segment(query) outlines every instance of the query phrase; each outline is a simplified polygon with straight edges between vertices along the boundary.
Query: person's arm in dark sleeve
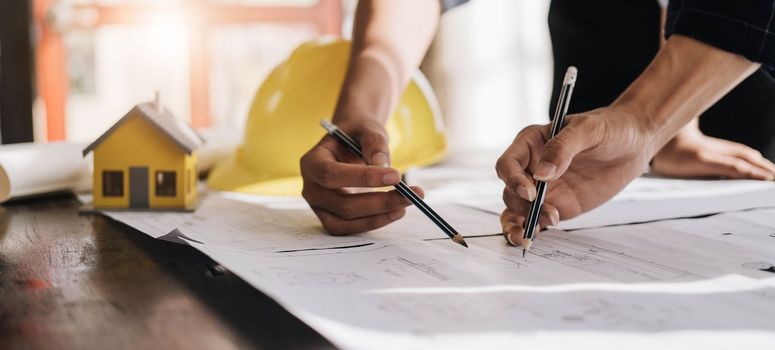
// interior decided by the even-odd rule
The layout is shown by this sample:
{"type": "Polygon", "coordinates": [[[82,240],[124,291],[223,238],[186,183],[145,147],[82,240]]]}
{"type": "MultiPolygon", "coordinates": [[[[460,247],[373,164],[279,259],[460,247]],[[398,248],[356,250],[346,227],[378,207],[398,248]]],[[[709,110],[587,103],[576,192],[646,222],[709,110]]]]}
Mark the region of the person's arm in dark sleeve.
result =
{"type": "Polygon", "coordinates": [[[771,77],[775,76],[775,0],[670,0],[668,7],[667,21],[665,36],[669,37],[674,34],[678,34],[698,40],[726,51],[741,55],[754,62],[762,63],[762,67],[769,73],[771,77]]]}

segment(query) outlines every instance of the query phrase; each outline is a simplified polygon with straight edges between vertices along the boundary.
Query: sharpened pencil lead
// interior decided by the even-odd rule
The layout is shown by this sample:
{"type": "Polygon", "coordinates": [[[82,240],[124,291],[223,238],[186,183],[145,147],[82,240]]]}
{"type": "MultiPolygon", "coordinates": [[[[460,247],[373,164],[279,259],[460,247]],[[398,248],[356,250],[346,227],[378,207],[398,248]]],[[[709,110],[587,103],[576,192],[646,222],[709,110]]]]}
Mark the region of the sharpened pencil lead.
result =
{"type": "Polygon", "coordinates": [[[468,246],[463,237],[461,234],[457,233],[452,238],[453,241],[467,248],[468,248],[468,246]]]}
{"type": "Polygon", "coordinates": [[[524,249],[523,250],[523,256],[522,257],[524,258],[526,254],[526,251],[528,250],[524,249]]]}

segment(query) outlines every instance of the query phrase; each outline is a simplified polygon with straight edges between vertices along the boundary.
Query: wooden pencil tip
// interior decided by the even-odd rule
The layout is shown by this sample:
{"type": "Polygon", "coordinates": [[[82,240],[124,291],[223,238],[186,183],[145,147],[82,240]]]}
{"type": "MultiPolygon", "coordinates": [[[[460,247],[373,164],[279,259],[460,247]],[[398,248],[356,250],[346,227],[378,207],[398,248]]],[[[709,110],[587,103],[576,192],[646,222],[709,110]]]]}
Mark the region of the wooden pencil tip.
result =
{"type": "Polygon", "coordinates": [[[455,242],[467,248],[468,248],[468,246],[464,239],[462,235],[458,234],[455,234],[452,239],[455,242]]]}

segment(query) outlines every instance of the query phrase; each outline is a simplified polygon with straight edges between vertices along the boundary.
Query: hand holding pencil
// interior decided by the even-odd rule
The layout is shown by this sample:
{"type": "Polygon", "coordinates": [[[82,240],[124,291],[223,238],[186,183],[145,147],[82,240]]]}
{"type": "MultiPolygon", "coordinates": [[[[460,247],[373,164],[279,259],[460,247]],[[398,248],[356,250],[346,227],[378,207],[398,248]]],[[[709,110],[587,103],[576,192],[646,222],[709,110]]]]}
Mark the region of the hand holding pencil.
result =
{"type": "MultiPolygon", "coordinates": [[[[302,194],[322,223],[325,230],[331,234],[340,235],[359,233],[376,229],[404,217],[406,208],[412,204],[396,190],[390,191],[363,191],[363,189],[377,189],[397,184],[401,179],[400,173],[386,164],[389,159],[386,133],[382,125],[374,121],[362,120],[354,126],[350,124],[348,129],[362,145],[367,153],[371,155],[371,161],[364,161],[330,137],[325,137],[304,155],[300,161],[301,173],[304,183],[302,194]],[[357,187],[358,191],[350,190],[357,187]]],[[[422,198],[423,192],[419,187],[412,188],[422,198]]]]}
{"type": "MultiPolygon", "coordinates": [[[[435,224],[454,242],[467,248],[468,246],[464,239],[463,235],[459,233],[445,220],[426,203],[422,199],[422,197],[415,192],[407,185],[402,181],[393,185],[397,191],[414,205],[435,224]]],[[[353,154],[363,159],[364,155],[362,148],[358,142],[335,125],[326,120],[321,120],[321,126],[326,129],[329,135],[339,143],[345,147],[353,154]]]]}
{"type": "Polygon", "coordinates": [[[615,102],[610,106],[566,117],[564,127],[552,139],[552,125],[533,125],[522,130],[497,162],[496,169],[499,177],[504,183],[503,199],[506,207],[500,218],[503,231],[508,241],[514,245],[524,246],[525,224],[533,203],[538,198],[537,183],[541,181],[548,183],[544,199],[536,216],[536,230],[559,223],[560,219],[568,219],[595,208],[615,195],[631,181],[645,171],[656,147],[649,129],[643,125],[643,120],[626,105],[615,102]]]}
{"type": "MultiPolygon", "coordinates": [[[[550,141],[562,130],[577,77],[577,69],[572,66],[568,68],[561,88],[555,113],[549,130],[548,139],[550,141]]],[[[535,234],[538,229],[538,220],[547,191],[548,183],[539,179],[535,185],[536,194],[535,198],[532,202],[523,226],[523,240],[522,244],[523,250],[522,256],[524,257],[526,253],[531,247],[535,234]]]]}

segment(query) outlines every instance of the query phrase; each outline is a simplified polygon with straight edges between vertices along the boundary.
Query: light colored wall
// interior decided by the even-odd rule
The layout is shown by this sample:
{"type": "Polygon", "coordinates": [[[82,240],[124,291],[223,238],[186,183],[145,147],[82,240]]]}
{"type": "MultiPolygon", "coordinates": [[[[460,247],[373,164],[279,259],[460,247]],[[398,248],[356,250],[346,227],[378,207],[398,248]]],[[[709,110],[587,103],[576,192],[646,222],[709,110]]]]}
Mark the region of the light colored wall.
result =
{"type": "Polygon", "coordinates": [[[422,67],[434,88],[445,116],[448,137],[451,154],[475,150],[494,161],[522,128],[531,124],[548,122],[548,108],[551,91],[552,65],[552,54],[547,22],[549,0],[472,0],[466,4],[453,9],[443,15],[435,40],[422,67]]]}
{"type": "MultiPolygon", "coordinates": [[[[155,91],[160,91],[166,107],[185,120],[190,119],[190,56],[188,18],[184,0],[164,0],[171,3],[170,10],[151,14],[138,24],[102,26],[94,30],[69,30],[63,33],[68,55],[68,69],[73,81],[68,92],[66,122],[67,140],[74,142],[89,142],[99,136],[99,131],[104,130],[118,120],[126,109],[136,104],[152,100],[155,91]]],[[[209,88],[210,117],[214,128],[223,129],[241,128],[257,88],[272,68],[286,58],[294,47],[317,36],[315,27],[307,24],[248,23],[250,24],[213,26],[208,34],[209,88]]],[[[281,0],[276,3],[289,6],[314,3],[314,0],[281,0]]],[[[38,123],[36,127],[40,132],[38,139],[45,140],[45,124],[38,123]]],[[[36,113],[37,120],[45,121],[45,109],[37,108],[36,113]]],[[[126,3],[150,2],[157,3],[163,0],[120,0],[126,3]]],[[[67,3],[75,3],[83,0],[61,0],[67,3]]],[[[255,3],[269,3],[262,0],[255,3]]]]}

